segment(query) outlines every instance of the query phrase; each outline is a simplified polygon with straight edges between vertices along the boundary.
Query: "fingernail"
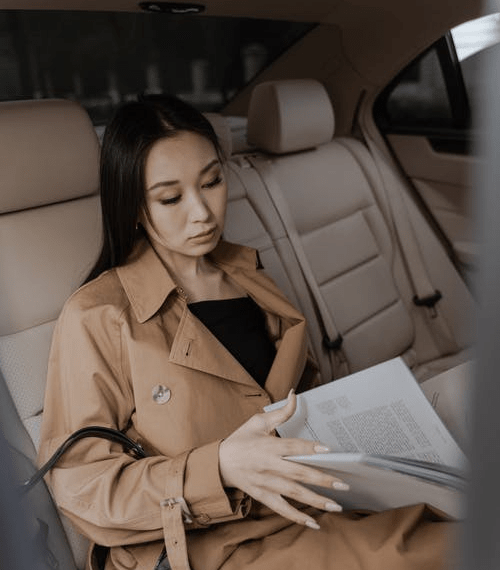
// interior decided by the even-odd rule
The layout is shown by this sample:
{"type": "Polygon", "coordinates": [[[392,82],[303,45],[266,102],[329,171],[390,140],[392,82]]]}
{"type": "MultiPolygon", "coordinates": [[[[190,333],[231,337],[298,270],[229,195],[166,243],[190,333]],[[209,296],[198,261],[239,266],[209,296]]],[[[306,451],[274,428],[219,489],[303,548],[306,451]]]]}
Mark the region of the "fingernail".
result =
{"type": "Polygon", "coordinates": [[[320,529],[320,527],[315,521],[307,520],[305,523],[306,526],[313,529],[318,530],[320,529]]]}
{"type": "Polygon", "coordinates": [[[315,445],[313,449],[314,449],[315,453],[328,453],[330,450],[330,448],[321,444],[316,444],[318,445],[315,445]]]}
{"type": "Polygon", "coordinates": [[[294,388],[292,388],[289,392],[287,398],[290,398],[294,392],[294,388]]]}
{"type": "Polygon", "coordinates": [[[333,488],[337,490],[344,490],[346,491],[350,489],[350,488],[349,484],[343,482],[337,481],[336,481],[332,483],[333,488]]]}
{"type": "Polygon", "coordinates": [[[325,504],[325,508],[327,511],[334,512],[338,512],[342,511],[342,506],[333,502],[326,502],[325,504]]]}

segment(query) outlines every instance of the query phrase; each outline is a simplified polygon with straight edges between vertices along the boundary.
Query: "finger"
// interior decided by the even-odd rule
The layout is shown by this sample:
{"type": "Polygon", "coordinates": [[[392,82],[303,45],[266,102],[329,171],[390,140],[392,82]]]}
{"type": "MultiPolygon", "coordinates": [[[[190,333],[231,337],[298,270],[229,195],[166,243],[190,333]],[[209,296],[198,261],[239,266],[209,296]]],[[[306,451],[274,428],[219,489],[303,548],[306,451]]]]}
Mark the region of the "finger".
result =
{"type": "Polygon", "coordinates": [[[318,486],[333,489],[337,491],[348,491],[351,487],[339,477],[322,471],[318,469],[297,463],[284,459],[282,459],[279,467],[277,467],[279,473],[281,473],[288,478],[303,484],[318,486]]]}
{"type": "Polygon", "coordinates": [[[280,438],[276,440],[275,445],[276,450],[279,450],[279,454],[282,456],[309,455],[320,453],[327,453],[331,450],[321,442],[308,440],[300,438],[280,438]]]}
{"type": "Polygon", "coordinates": [[[272,492],[261,492],[258,501],[267,506],[280,515],[298,524],[307,526],[311,528],[318,529],[320,528],[316,521],[310,516],[293,507],[279,494],[272,492]]]}
{"type": "Polygon", "coordinates": [[[328,497],[326,497],[298,483],[288,480],[284,483],[282,479],[279,484],[281,489],[280,494],[299,502],[313,507],[331,512],[342,512],[342,506],[334,500],[328,497]]]}
{"type": "Polygon", "coordinates": [[[288,395],[286,403],[283,407],[269,412],[265,412],[260,416],[264,422],[264,429],[266,433],[270,433],[277,427],[292,417],[296,409],[296,395],[293,389],[291,389],[288,395]]]}

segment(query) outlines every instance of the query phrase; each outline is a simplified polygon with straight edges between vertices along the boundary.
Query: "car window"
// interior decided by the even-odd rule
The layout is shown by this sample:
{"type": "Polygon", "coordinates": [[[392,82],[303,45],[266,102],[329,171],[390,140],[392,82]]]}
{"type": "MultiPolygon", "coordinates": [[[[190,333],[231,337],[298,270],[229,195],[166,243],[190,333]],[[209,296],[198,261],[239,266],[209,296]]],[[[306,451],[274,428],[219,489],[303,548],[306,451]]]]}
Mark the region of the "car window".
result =
{"type": "Polygon", "coordinates": [[[0,99],[7,100],[27,98],[61,97],[79,100],[88,111],[96,125],[104,124],[115,106],[122,101],[134,98],[139,93],[172,92],[204,111],[217,111],[257,74],[313,27],[309,24],[265,20],[168,15],[164,14],[44,11],[3,11],[0,16],[0,99]]]}
{"type": "Polygon", "coordinates": [[[491,46],[500,41],[499,29],[500,23],[499,14],[493,14],[458,26],[441,38],[399,74],[378,98],[375,109],[376,121],[383,132],[426,132],[435,130],[466,133],[472,123],[472,114],[479,104],[477,98],[480,91],[478,70],[481,58],[491,46]]]}
{"type": "Polygon", "coordinates": [[[410,66],[400,75],[396,84],[387,96],[386,105],[386,111],[388,122],[391,126],[430,126],[451,127],[453,123],[453,115],[439,58],[439,51],[437,45],[432,48],[410,66]]]}

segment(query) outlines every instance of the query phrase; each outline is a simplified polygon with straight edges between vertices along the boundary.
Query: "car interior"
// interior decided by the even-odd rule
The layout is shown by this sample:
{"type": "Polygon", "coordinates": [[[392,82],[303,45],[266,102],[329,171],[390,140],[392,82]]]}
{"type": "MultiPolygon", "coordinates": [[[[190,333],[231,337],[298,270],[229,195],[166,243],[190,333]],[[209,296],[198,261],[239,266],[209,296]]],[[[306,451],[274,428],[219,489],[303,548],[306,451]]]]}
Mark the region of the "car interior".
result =
{"type": "MultiPolygon", "coordinates": [[[[217,109],[203,109],[216,130],[226,155],[229,199],[224,238],[257,248],[264,268],[307,318],[310,348],[325,383],[400,355],[420,382],[473,358],[474,340],[472,321],[477,303],[471,285],[477,248],[471,228],[470,198],[474,190],[470,173],[477,164],[472,145],[474,134],[462,103],[454,108],[451,72],[445,78],[451,109],[442,122],[430,115],[418,120],[406,106],[399,116],[411,118],[398,124],[393,97],[413,62],[439,55],[450,42],[450,29],[485,15],[479,0],[400,2],[394,0],[281,2],[205,0],[202,13],[177,14],[168,3],[127,0],[0,0],[0,13],[39,11],[123,13],[159,18],[244,18],[305,24],[305,32],[217,109]]],[[[33,472],[43,410],[45,378],[53,329],[64,301],[79,287],[94,262],[100,247],[99,152],[103,123],[95,125],[90,114],[75,97],[15,97],[0,102],[0,425],[11,450],[20,483],[33,472]]],[[[28,497],[39,521],[33,531],[39,538],[48,568],[83,569],[88,543],[53,505],[48,489],[42,484],[28,497]]],[[[471,100],[467,113],[475,112],[471,100]]]]}

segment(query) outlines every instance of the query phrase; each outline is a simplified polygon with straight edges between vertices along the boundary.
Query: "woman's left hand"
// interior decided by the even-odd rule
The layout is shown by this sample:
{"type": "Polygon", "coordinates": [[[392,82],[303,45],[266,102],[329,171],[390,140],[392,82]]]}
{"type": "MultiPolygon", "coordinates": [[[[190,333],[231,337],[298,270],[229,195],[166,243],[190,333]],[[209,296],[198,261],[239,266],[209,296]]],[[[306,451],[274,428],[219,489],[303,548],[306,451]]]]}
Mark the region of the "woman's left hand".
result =
{"type": "Polygon", "coordinates": [[[312,485],[346,491],[349,487],[338,478],[311,467],[287,460],[286,456],[311,454],[329,452],[328,448],[317,442],[295,438],[279,438],[272,435],[277,427],[292,416],[296,407],[296,396],[292,391],[285,406],[280,409],[254,415],[220,444],[219,463],[221,476],[224,486],[238,488],[281,515],[297,523],[316,528],[320,528],[314,519],[291,505],[284,497],[288,497],[310,506],[329,511],[339,511],[343,509],[337,503],[303,486],[312,485]]]}

